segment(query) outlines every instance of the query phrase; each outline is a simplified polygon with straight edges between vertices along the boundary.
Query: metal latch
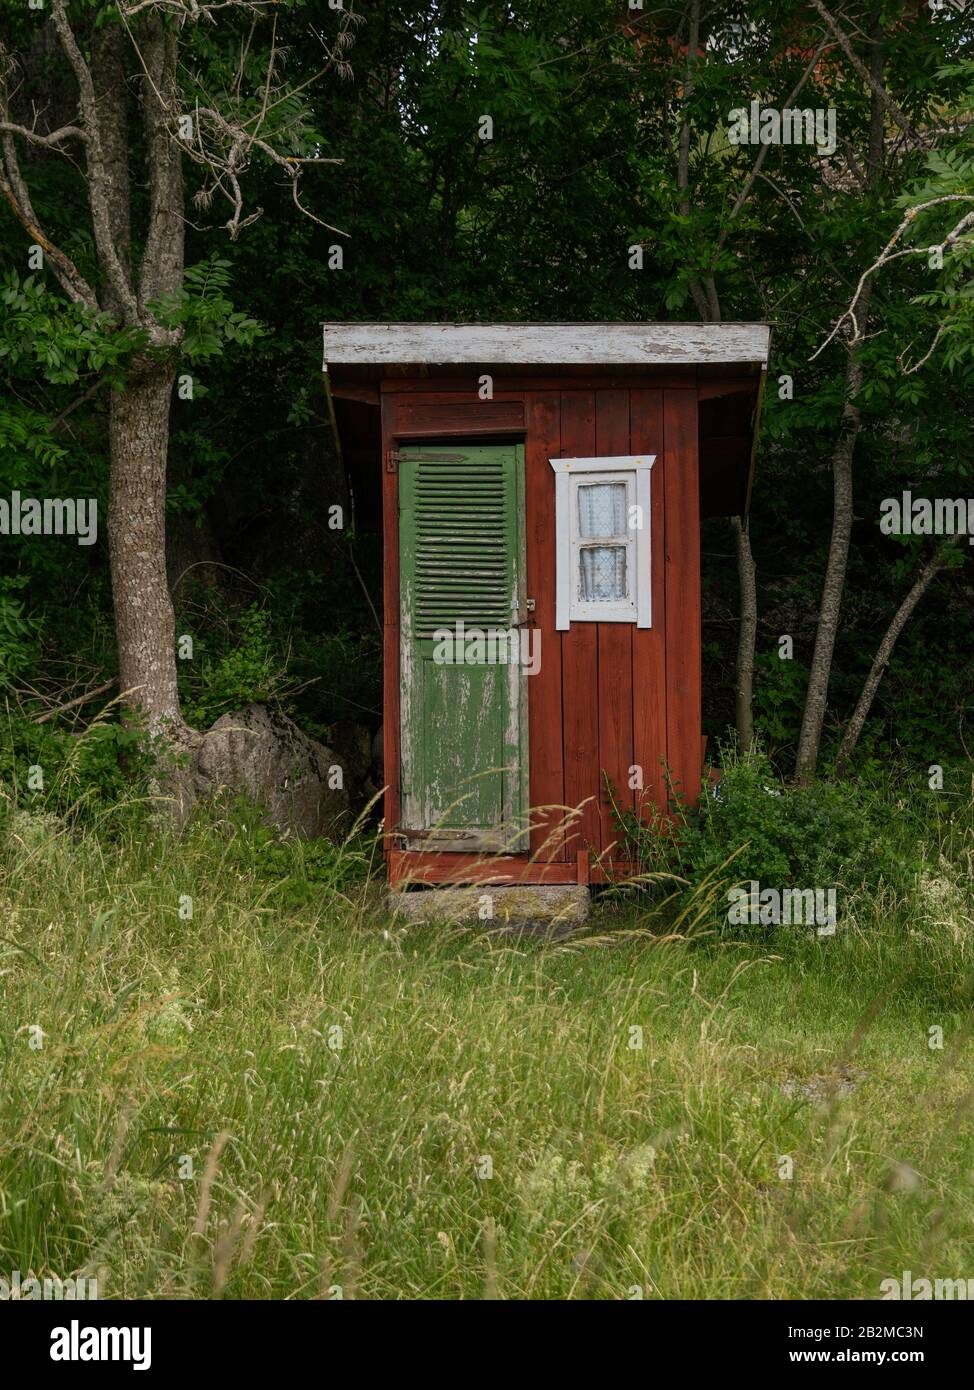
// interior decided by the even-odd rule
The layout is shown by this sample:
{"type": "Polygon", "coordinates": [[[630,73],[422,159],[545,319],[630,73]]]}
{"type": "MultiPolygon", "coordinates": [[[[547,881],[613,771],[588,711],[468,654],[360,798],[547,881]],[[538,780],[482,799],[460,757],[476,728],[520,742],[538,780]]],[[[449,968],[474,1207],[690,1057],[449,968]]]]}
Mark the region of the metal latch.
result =
{"type": "MultiPolygon", "coordinates": [[[[523,607],[526,614],[530,615],[534,614],[536,607],[536,602],[533,598],[529,598],[524,601],[523,607]]],[[[531,621],[530,617],[520,617],[511,626],[518,628],[529,625],[531,621]]]]}

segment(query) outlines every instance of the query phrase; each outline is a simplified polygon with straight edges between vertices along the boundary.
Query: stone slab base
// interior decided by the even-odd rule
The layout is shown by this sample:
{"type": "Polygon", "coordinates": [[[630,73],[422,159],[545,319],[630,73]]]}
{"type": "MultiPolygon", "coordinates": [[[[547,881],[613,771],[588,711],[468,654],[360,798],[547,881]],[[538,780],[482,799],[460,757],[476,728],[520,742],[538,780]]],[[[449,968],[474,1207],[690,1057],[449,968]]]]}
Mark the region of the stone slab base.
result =
{"type": "Polygon", "coordinates": [[[590,895],[587,887],[575,885],[540,885],[522,885],[453,887],[389,893],[388,908],[410,923],[461,923],[504,934],[527,934],[560,937],[579,930],[587,920],[590,910],[590,895]]]}

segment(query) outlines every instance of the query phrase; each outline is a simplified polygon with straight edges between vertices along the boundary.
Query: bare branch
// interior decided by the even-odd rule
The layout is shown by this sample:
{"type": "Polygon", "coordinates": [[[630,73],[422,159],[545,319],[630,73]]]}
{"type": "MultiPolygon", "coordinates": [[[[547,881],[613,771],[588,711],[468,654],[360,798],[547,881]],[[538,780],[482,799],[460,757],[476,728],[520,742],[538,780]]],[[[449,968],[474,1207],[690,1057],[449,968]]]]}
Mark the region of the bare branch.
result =
{"type": "Polygon", "coordinates": [[[103,389],[105,382],[100,376],[82,395],[78,397],[57,416],[50,425],[49,432],[52,434],[65,427],[65,423],[74,412],[103,389]]]}
{"type": "Polygon", "coordinates": [[[897,360],[905,375],[913,374],[921,368],[931,358],[947,328],[947,322],[940,324],[925,355],[911,366],[907,367],[904,360],[908,349],[899,354],[897,360]]]}
{"type": "MultiPolygon", "coordinates": [[[[719,253],[726,241],[732,225],[749,195],[754,184],[761,172],[763,164],[771,145],[764,144],[760,148],[753,165],[732,208],[727,222],[721,230],[717,243],[715,254],[719,253]]],[[[786,108],[791,107],[803,89],[827,47],[827,36],[823,36],[810,61],[793,89],[782,104],[786,108]]]]}
{"type": "Polygon", "coordinates": [[[35,724],[42,724],[71,709],[84,704],[106,693],[117,684],[117,676],[99,686],[61,704],[32,719],[35,724]]]}
{"type": "MultiPolygon", "coordinates": [[[[228,0],[225,4],[197,6],[193,13],[175,0],[140,0],[135,6],[119,3],[119,10],[158,108],[160,132],[165,125],[166,137],[209,175],[194,197],[196,207],[209,208],[217,192],[230,203],[230,216],[223,226],[232,239],[263,214],[260,208],[245,216],[243,191],[240,180],[256,149],[285,171],[290,179],[294,204],[307,217],[338,235],[348,234],[322,220],[303,205],[299,193],[300,172],[308,164],[341,164],[343,160],[316,156],[301,157],[282,154],[262,133],[269,116],[280,104],[324,76],[334,66],[343,77],[351,73],[343,55],[352,42],[351,28],[362,18],[350,11],[342,11],[341,27],[330,49],[326,47],[327,63],[299,85],[282,90],[275,81],[278,59],[283,57],[277,46],[275,20],[260,109],[248,115],[235,116],[199,103],[192,110],[192,133],[187,138],[177,133],[178,117],[191,114],[176,109],[175,100],[164,96],[127,21],[130,14],[152,10],[161,13],[179,12],[189,18],[203,18],[206,10],[236,8],[256,13],[260,7],[247,0],[228,0]]],[[[252,29],[240,58],[235,88],[239,105],[244,58],[252,39],[252,29]]]]}
{"type": "Polygon", "coordinates": [[[867,83],[882,107],[892,118],[906,137],[915,144],[920,138],[906,115],[884,87],[869,70],[855,52],[848,37],[821,0],[812,0],[814,7],[835,36],[841,48],[861,78],[867,83]]]}
{"type": "Polygon", "coordinates": [[[10,121],[0,120],[0,132],[18,136],[36,145],[51,148],[55,148],[68,138],[75,138],[83,142],[87,139],[83,129],[73,126],[65,126],[47,135],[42,135],[35,129],[29,128],[10,121]]]}
{"type": "Polygon", "coordinates": [[[195,23],[202,19],[215,22],[212,17],[215,12],[230,8],[258,14],[263,13],[280,4],[282,0],[201,0],[158,0],[118,0],[119,14],[126,19],[133,18],[147,11],[152,11],[160,15],[169,15],[179,19],[181,24],[188,22],[195,23]]]}
{"type": "Polygon", "coordinates": [[[52,243],[40,227],[33,208],[28,188],[21,174],[13,136],[9,131],[2,134],[3,159],[0,163],[0,190],[17,218],[34,243],[42,247],[58,281],[71,300],[97,312],[98,306],[96,293],[68,255],[52,243]]]}
{"type": "MultiPolygon", "coordinates": [[[[965,214],[946,235],[941,242],[918,247],[910,247],[894,250],[901,237],[919,214],[933,207],[953,202],[974,203],[974,194],[957,193],[941,195],[910,208],[878,257],[861,275],[850,305],[839,318],[829,334],[809,360],[815,360],[845,327],[850,329],[849,346],[854,346],[863,340],[863,328],[860,324],[858,313],[867,282],[883,266],[905,256],[928,256],[932,250],[939,249],[942,253],[954,248],[959,242],[971,240],[963,234],[974,225],[974,211],[965,214]]],[[[928,360],[929,355],[921,361],[928,360]]]]}
{"type": "Polygon", "coordinates": [[[0,47],[0,151],[0,191],[32,241],[43,248],[55,276],[70,299],[93,309],[98,309],[96,294],[68,255],[55,246],[41,228],[33,207],[29,190],[20,168],[15,137],[20,137],[37,146],[58,149],[65,140],[74,137],[86,141],[85,132],[76,126],[67,125],[45,135],[36,129],[38,116],[35,108],[33,127],[28,127],[10,120],[10,97],[8,81],[14,65],[9,55],[0,47]]]}
{"type": "Polygon", "coordinates": [[[953,536],[941,541],[934,553],[922,569],[894,615],[878,648],[855,709],[845,730],[837,757],[835,770],[838,776],[844,775],[849,759],[856,746],[897,641],[910,617],[938,573],[953,555],[959,553],[953,536]]]}

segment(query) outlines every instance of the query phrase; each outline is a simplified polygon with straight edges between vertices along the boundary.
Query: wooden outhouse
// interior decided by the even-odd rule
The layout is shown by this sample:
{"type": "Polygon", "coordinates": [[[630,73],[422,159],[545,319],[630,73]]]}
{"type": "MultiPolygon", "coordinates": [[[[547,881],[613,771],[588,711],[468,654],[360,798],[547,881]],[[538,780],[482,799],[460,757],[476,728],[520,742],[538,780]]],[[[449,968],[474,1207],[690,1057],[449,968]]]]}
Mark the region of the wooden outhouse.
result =
{"type": "Polygon", "coordinates": [[[390,883],[585,883],[601,881],[625,868],[618,813],[665,810],[672,790],[693,801],[702,775],[700,517],[744,514],[770,333],[764,324],[630,324],[325,324],[325,377],[338,437],[348,469],[381,472],[384,552],[384,716],[385,840],[390,883]]]}

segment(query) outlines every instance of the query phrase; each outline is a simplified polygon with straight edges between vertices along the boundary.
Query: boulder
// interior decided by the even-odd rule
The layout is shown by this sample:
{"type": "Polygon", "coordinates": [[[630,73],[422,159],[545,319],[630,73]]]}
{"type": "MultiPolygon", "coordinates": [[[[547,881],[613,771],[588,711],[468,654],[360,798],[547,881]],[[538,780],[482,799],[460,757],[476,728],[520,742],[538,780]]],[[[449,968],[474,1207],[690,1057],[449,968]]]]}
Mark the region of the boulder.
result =
{"type": "Polygon", "coordinates": [[[307,840],[323,835],[338,840],[352,827],[346,774],[340,756],[305,734],[287,717],[256,703],[221,717],[202,738],[194,756],[194,777],[198,795],[227,790],[247,797],[264,810],[267,822],[284,835],[307,840]]]}

